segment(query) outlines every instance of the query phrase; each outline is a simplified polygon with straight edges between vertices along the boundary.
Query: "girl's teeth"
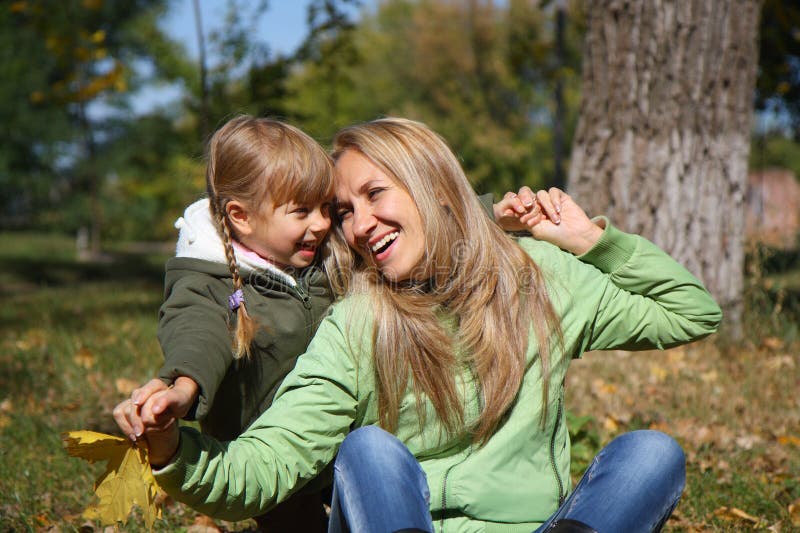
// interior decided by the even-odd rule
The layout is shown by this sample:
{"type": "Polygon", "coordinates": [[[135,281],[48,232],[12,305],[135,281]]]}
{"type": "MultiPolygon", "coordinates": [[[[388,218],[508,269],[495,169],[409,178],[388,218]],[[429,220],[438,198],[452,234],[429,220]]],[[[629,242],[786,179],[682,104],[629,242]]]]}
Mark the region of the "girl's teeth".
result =
{"type": "Polygon", "coordinates": [[[374,245],[371,248],[373,252],[376,252],[384,246],[391,241],[395,239],[399,236],[399,232],[394,232],[387,235],[382,239],[374,245]]]}

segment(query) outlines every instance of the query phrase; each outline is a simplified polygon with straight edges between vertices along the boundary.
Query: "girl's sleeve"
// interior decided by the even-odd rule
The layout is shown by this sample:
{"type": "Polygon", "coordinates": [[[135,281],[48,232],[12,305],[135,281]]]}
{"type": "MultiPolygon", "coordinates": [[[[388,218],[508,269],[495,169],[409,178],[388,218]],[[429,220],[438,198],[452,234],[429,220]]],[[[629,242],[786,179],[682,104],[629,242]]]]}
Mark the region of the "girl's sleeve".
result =
{"type": "Polygon", "coordinates": [[[573,331],[581,329],[577,355],[587,350],[625,349],[631,350],[668,348],[702,338],[716,331],[722,318],[720,308],[699,280],[662,250],[642,237],[622,232],[614,227],[606,219],[606,229],[594,247],[578,258],[562,251],[560,260],[554,261],[551,268],[543,265],[555,279],[554,283],[565,296],[559,298],[564,302],[563,327],[573,331]]]}
{"type": "Polygon", "coordinates": [[[173,462],[155,473],[159,485],[175,499],[211,516],[228,520],[238,520],[258,515],[284,500],[323,470],[333,459],[340,444],[356,420],[358,411],[357,364],[342,324],[344,313],[334,311],[322,323],[306,353],[299,358],[294,370],[287,376],[276,395],[274,402],[246,431],[234,441],[222,443],[189,428],[182,428],[180,445],[173,462]]]}
{"type": "Polygon", "coordinates": [[[186,276],[173,285],[159,312],[158,338],[166,361],[158,372],[158,377],[168,383],[172,383],[179,376],[191,377],[199,385],[199,398],[185,418],[201,420],[206,416],[215,399],[216,394],[233,360],[227,309],[214,299],[211,288],[205,281],[205,276],[186,276]]]}

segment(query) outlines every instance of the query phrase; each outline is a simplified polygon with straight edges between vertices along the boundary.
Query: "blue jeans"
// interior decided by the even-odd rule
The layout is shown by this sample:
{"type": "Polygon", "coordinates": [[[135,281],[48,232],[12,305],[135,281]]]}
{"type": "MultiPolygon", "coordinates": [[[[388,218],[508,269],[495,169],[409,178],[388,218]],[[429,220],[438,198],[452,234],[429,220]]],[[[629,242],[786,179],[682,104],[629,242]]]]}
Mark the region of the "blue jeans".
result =
{"type": "MultiPolygon", "coordinates": [[[[659,531],[678,502],[685,483],[685,457],[679,445],[670,437],[660,432],[646,430],[631,432],[618,437],[601,450],[571,494],[557,511],[535,533],[544,533],[559,519],[579,520],[602,533],[659,531]]],[[[374,425],[354,430],[343,442],[334,466],[334,486],[329,528],[330,533],[348,532],[387,533],[405,530],[434,531],[428,506],[429,494],[425,475],[419,464],[402,442],[374,425]]]]}

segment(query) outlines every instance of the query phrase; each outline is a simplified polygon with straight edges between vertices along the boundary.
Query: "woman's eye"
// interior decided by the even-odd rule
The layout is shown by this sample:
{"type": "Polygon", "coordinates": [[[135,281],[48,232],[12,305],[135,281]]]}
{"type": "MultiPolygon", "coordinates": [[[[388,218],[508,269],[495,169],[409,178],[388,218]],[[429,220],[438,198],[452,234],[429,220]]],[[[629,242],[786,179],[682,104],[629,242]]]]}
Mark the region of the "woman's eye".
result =
{"type": "Polygon", "coordinates": [[[352,214],[352,210],[350,209],[342,209],[340,208],[336,213],[337,217],[341,220],[345,220],[351,216],[352,214]]]}
{"type": "Polygon", "coordinates": [[[370,199],[374,199],[378,194],[384,190],[386,190],[383,188],[373,188],[368,191],[368,196],[370,199]]]}

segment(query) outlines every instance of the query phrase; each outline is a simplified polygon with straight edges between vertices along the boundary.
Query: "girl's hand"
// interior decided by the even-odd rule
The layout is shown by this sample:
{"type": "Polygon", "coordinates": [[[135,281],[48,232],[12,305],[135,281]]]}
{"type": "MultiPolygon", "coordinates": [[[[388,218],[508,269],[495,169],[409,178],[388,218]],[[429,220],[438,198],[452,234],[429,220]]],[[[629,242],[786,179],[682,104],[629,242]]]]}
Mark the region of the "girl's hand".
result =
{"type": "MultiPolygon", "coordinates": [[[[196,401],[199,395],[199,387],[193,379],[180,375],[169,389],[156,392],[147,398],[141,409],[141,417],[144,424],[149,427],[162,427],[168,422],[169,418],[179,419],[185,417],[196,401]]],[[[133,398],[134,403],[141,401],[141,398],[133,398]]]]}
{"type": "Polygon", "coordinates": [[[113,415],[121,431],[134,442],[147,431],[162,431],[175,422],[186,415],[196,400],[199,393],[199,386],[190,378],[179,375],[171,388],[159,379],[153,379],[143,386],[133,391],[131,399],[123,401],[114,408],[113,415]]]}
{"type": "Polygon", "coordinates": [[[535,195],[537,202],[545,213],[545,217],[539,216],[534,210],[521,216],[519,221],[527,226],[534,238],[549,242],[575,255],[580,255],[587,252],[600,239],[604,229],[592,222],[581,208],[573,201],[571,197],[559,189],[552,188],[548,191],[538,191],[535,195]]]}
{"type": "Polygon", "coordinates": [[[141,402],[145,401],[156,392],[169,389],[167,385],[159,379],[153,379],[143,386],[134,390],[130,398],[119,403],[113,410],[113,416],[118,426],[122,433],[135,442],[139,436],[141,436],[144,430],[144,425],[141,420],[140,411],[141,402]]]}

